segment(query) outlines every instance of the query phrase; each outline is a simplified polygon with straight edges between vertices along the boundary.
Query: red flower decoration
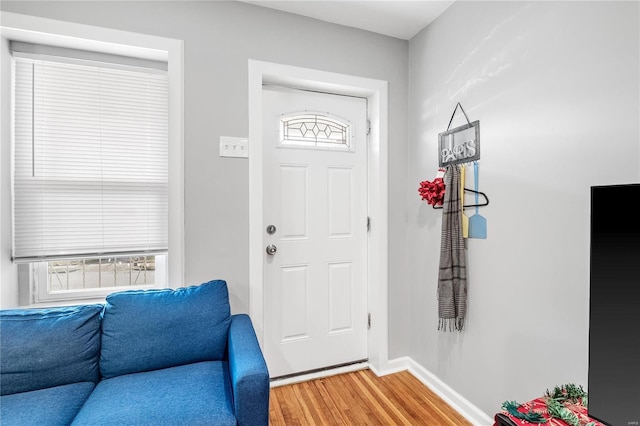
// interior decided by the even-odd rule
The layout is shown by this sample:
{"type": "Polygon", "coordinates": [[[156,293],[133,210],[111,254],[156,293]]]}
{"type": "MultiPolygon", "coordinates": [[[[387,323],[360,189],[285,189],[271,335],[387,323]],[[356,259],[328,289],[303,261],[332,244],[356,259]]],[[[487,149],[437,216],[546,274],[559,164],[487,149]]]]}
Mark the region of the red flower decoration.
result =
{"type": "Polygon", "coordinates": [[[444,199],[445,187],[444,182],[442,178],[435,178],[433,182],[427,181],[421,182],[418,191],[420,195],[422,200],[425,200],[429,204],[435,206],[442,206],[444,199]]]}

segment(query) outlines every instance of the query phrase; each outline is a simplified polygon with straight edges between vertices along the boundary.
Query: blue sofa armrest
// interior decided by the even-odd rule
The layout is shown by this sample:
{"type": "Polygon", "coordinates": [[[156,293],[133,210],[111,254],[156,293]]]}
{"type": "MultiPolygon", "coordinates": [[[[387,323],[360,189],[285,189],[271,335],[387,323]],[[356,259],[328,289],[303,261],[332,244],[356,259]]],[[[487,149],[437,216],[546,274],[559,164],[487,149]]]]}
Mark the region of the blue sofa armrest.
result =
{"type": "Polygon", "coordinates": [[[248,315],[244,314],[231,315],[231,322],[228,337],[228,359],[233,395],[233,403],[238,425],[261,426],[267,426],[269,418],[269,402],[270,386],[268,370],[251,321],[248,315]]]}

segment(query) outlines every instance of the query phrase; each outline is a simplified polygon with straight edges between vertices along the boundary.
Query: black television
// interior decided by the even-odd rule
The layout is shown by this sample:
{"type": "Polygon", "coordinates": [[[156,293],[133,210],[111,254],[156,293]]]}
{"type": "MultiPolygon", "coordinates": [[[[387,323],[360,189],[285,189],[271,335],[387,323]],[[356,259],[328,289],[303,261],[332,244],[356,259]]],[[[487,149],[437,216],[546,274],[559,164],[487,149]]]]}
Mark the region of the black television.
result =
{"type": "Polygon", "coordinates": [[[588,413],[591,418],[612,426],[640,426],[640,210],[636,207],[640,196],[640,183],[634,184],[591,186],[590,251],[589,343],[588,386],[588,413]]]}

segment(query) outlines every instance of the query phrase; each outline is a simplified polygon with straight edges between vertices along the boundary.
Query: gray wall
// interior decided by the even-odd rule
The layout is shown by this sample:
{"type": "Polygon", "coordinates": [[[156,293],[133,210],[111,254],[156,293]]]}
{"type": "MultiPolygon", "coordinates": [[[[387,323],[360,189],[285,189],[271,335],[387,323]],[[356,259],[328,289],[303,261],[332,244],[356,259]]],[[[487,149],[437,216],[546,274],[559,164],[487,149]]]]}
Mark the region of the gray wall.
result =
{"type": "Polygon", "coordinates": [[[219,136],[248,136],[248,58],[385,80],[389,81],[389,176],[390,275],[393,279],[390,284],[390,356],[406,354],[406,332],[393,311],[402,310],[396,289],[405,285],[404,216],[406,173],[408,42],[243,3],[219,1],[64,2],[60,1],[28,2],[2,1],[1,8],[6,11],[184,40],[185,58],[185,226],[186,284],[193,284],[216,278],[226,278],[230,287],[232,310],[247,313],[249,296],[248,277],[248,160],[219,157],[219,136]]]}
{"type": "MultiPolygon", "coordinates": [[[[640,125],[639,2],[456,2],[444,14],[410,41],[409,133],[407,199],[407,252],[409,256],[409,356],[490,415],[506,400],[525,401],[541,395],[546,389],[569,381],[587,386],[588,350],[589,254],[589,198],[591,185],[640,182],[640,125]],[[459,334],[437,332],[436,291],[442,213],[421,202],[417,193],[418,182],[433,179],[437,168],[437,135],[445,129],[458,100],[471,119],[481,121],[480,190],[487,193],[491,204],[478,212],[488,219],[488,239],[468,239],[468,318],[466,331],[459,334]]],[[[638,214],[626,207],[627,200],[611,200],[611,208],[620,209],[620,221],[638,214]]],[[[453,125],[462,124],[464,117],[460,113],[453,125]]]]}

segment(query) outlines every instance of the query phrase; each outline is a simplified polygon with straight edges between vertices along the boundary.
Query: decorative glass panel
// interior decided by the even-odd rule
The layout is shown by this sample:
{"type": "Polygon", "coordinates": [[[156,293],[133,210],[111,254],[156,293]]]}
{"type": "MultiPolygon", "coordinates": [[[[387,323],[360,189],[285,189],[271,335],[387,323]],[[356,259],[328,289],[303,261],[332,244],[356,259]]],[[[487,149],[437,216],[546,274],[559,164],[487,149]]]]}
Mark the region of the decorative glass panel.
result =
{"type": "Polygon", "coordinates": [[[350,129],[350,122],[338,118],[327,114],[304,112],[306,113],[300,113],[285,115],[281,118],[280,129],[280,139],[281,145],[291,145],[299,147],[315,147],[351,150],[350,129]]]}

